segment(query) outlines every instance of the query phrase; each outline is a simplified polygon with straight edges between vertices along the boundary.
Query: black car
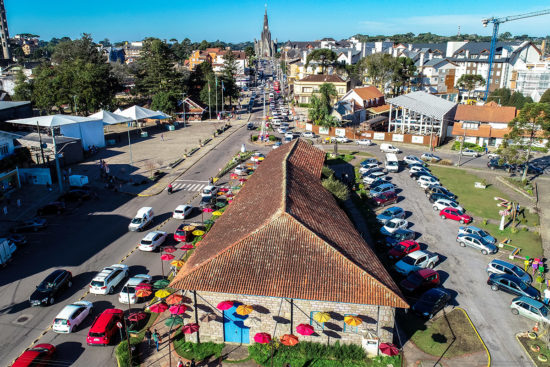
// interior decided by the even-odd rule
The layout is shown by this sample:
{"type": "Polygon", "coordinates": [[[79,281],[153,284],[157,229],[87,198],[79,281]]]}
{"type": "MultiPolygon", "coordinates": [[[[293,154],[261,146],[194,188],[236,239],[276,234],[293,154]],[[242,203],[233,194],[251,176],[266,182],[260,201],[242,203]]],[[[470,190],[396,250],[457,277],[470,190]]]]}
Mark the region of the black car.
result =
{"type": "MultiPolygon", "coordinates": [[[[530,174],[539,175],[544,173],[544,169],[536,166],[532,164],[528,164],[528,166],[527,173],[530,174]]],[[[525,168],[525,164],[522,164],[517,167],[517,171],[523,172],[523,171],[525,168]]]]}
{"type": "Polygon", "coordinates": [[[23,232],[28,231],[37,231],[43,229],[47,227],[47,221],[43,218],[35,217],[35,218],[28,220],[15,222],[17,223],[14,226],[10,228],[10,232],[15,233],[23,232]]]}
{"type": "Polygon", "coordinates": [[[440,199],[444,199],[449,200],[456,202],[452,197],[448,197],[448,196],[441,193],[431,193],[433,194],[429,194],[428,198],[430,202],[430,203],[434,203],[436,201],[440,199]]]}
{"type": "Polygon", "coordinates": [[[27,239],[24,235],[20,234],[10,233],[2,236],[1,237],[1,238],[5,238],[9,241],[13,243],[18,247],[27,244],[27,239]]]}
{"type": "Polygon", "coordinates": [[[490,160],[487,164],[487,167],[493,170],[497,169],[501,169],[510,172],[514,171],[516,168],[515,166],[504,162],[502,162],[497,158],[498,159],[494,159],[490,160]]]}
{"type": "Polygon", "coordinates": [[[254,130],[255,128],[254,124],[252,123],[248,123],[247,126],[247,130],[254,130]]]}
{"type": "Polygon", "coordinates": [[[63,202],[72,202],[88,200],[92,197],[90,191],[82,189],[72,189],[62,195],[58,198],[58,201],[63,202]]]}
{"type": "Polygon", "coordinates": [[[457,196],[444,187],[439,185],[429,185],[425,190],[426,193],[428,197],[432,194],[435,193],[442,194],[444,195],[453,201],[456,201],[457,196]]]}
{"type": "Polygon", "coordinates": [[[408,229],[402,229],[400,228],[395,231],[388,236],[386,237],[385,242],[387,247],[392,247],[396,245],[400,242],[407,240],[414,240],[417,234],[413,231],[408,229]]]}
{"type": "Polygon", "coordinates": [[[490,285],[492,290],[495,291],[501,290],[514,295],[523,296],[529,297],[536,300],[540,300],[540,293],[537,289],[532,286],[525,283],[519,278],[513,275],[509,274],[491,274],[487,280],[487,284],[490,285]]]}
{"type": "Polygon", "coordinates": [[[214,199],[210,196],[203,196],[200,201],[199,206],[201,209],[210,208],[208,209],[213,209],[215,208],[215,204],[214,199]]]}
{"type": "Polygon", "coordinates": [[[48,215],[52,215],[56,214],[59,215],[65,211],[66,207],[64,202],[52,202],[43,206],[37,210],[37,215],[39,216],[48,215]]]}
{"type": "Polygon", "coordinates": [[[58,269],[53,272],[49,275],[37,286],[35,291],[31,295],[29,299],[31,306],[51,305],[55,302],[55,298],[59,295],[61,291],[72,286],[72,275],[68,270],[58,269]]]}
{"type": "Polygon", "coordinates": [[[427,168],[428,164],[424,162],[423,163],[417,162],[413,163],[409,163],[407,164],[407,168],[410,169],[413,167],[417,167],[422,168],[425,170],[429,172],[431,172],[431,171],[428,167],[427,168]]]}
{"type": "Polygon", "coordinates": [[[388,181],[384,179],[380,178],[378,178],[376,179],[368,185],[370,189],[373,189],[381,185],[389,183],[388,182],[388,181]]]}
{"type": "Polygon", "coordinates": [[[432,177],[436,179],[438,178],[429,172],[424,170],[423,171],[415,172],[410,173],[410,177],[416,180],[417,180],[422,176],[427,176],[432,177]]]}
{"type": "Polygon", "coordinates": [[[418,315],[422,317],[430,319],[447,305],[451,299],[451,295],[441,288],[432,288],[423,294],[418,300],[412,307],[412,310],[418,315]]]}

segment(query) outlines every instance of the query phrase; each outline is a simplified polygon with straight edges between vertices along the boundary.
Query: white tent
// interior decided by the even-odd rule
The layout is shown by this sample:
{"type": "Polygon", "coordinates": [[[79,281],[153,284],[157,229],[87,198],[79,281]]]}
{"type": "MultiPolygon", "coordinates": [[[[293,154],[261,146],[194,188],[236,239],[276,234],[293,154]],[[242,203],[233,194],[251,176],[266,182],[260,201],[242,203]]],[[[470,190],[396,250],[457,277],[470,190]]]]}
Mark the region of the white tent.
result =
{"type": "Polygon", "coordinates": [[[123,123],[132,121],[132,118],[123,116],[119,114],[110,112],[108,111],[102,110],[88,117],[91,118],[95,119],[102,120],[104,125],[109,125],[123,123]]]}
{"type": "Polygon", "coordinates": [[[159,115],[155,118],[162,119],[167,119],[171,118],[171,116],[164,113],[165,112],[160,111],[156,111],[158,114],[159,115]]]}
{"type": "Polygon", "coordinates": [[[38,126],[45,127],[56,127],[84,122],[95,121],[87,117],[75,116],[69,115],[55,114],[57,115],[39,116],[30,118],[11,120],[7,121],[8,123],[12,123],[16,124],[38,126]]]}
{"type": "Polygon", "coordinates": [[[135,105],[124,110],[117,114],[133,119],[131,120],[152,119],[157,118],[162,119],[164,114],[142,107],[135,105]]]}

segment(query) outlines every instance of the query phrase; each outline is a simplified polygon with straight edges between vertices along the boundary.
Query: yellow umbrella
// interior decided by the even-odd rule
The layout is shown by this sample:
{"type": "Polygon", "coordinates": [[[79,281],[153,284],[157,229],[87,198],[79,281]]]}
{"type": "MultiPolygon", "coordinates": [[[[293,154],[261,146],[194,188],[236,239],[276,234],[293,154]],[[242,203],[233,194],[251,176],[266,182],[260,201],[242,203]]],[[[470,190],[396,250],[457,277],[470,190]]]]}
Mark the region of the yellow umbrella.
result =
{"type": "Polygon", "coordinates": [[[171,262],[171,265],[177,267],[182,267],[184,265],[184,261],[179,260],[175,260],[171,262]]]}
{"type": "Polygon", "coordinates": [[[252,306],[246,305],[239,305],[236,310],[236,313],[240,315],[248,315],[253,312],[253,310],[252,306]]]}
{"type": "Polygon", "coordinates": [[[205,232],[201,230],[195,230],[191,233],[195,236],[201,236],[205,234],[205,232]]]}
{"type": "Polygon", "coordinates": [[[171,293],[168,291],[164,289],[160,289],[162,290],[158,290],[155,294],[155,297],[160,298],[164,298],[170,295],[171,293]]]}
{"type": "Polygon", "coordinates": [[[195,230],[196,227],[195,226],[187,225],[188,226],[184,226],[183,230],[186,231],[191,231],[195,230]]]}
{"type": "Polygon", "coordinates": [[[222,214],[222,212],[220,211],[215,211],[211,214],[214,216],[221,216],[222,214]]]}
{"type": "Polygon", "coordinates": [[[263,161],[265,158],[264,157],[260,157],[259,156],[258,161],[263,161]]]}
{"type": "Polygon", "coordinates": [[[331,317],[328,313],[324,312],[319,312],[314,315],[314,320],[320,323],[324,323],[330,320],[331,318],[331,317]]]}
{"type": "Polygon", "coordinates": [[[361,325],[363,321],[357,316],[351,315],[344,317],[344,322],[348,325],[353,326],[357,326],[361,325]]]}

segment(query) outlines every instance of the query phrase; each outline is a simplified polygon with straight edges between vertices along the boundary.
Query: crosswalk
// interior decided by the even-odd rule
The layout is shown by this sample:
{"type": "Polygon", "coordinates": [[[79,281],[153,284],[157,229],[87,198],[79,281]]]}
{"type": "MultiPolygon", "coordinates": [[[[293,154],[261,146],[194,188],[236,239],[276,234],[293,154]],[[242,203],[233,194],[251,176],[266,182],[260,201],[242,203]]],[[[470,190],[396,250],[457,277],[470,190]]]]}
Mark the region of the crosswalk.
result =
{"type": "MultiPolygon", "coordinates": [[[[173,190],[182,191],[194,191],[192,192],[202,191],[209,184],[206,182],[184,182],[176,181],[172,183],[173,190]]],[[[229,186],[220,186],[218,187],[225,188],[229,188],[229,186]]]]}

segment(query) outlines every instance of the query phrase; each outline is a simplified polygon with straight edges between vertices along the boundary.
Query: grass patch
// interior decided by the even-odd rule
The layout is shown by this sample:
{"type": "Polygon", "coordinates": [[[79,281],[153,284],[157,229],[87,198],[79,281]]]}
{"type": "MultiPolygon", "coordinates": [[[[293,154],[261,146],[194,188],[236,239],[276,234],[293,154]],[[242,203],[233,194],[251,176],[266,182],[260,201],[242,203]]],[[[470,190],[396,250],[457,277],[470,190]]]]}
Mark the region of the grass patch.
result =
{"type": "Polygon", "coordinates": [[[534,188],[529,180],[522,181],[520,178],[516,178],[504,177],[504,178],[507,182],[523,192],[528,195],[532,197],[534,196],[533,191],[534,188]]]}
{"type": "Polygon", "coordinates": [[[327,157],[325,161],[325,165],[335,165],[348,163],[352,161],[355,157],[354,155],[348,154],[338,154],[335,158],[332,153],[327,153],[327,157]]]}
{"type": "Polygon", "coordinates": [[[236,154],[226,165],[218,174],[217,177],[221,177],[223,176],[234,168],[241,163],[249,159],[254,153],[255,152],[249,151],[245,152],[236,154]]]}
{"type": "Polygon", "coordinates": [[[400,324],[411,341],[420,349],[426,353],[435,356],[444,356],[449,358],[467,354],[479,352],[484,350],[483,346],[471,325],[462,311],[456,309],[432,321],[429,321],[425,326],[423,320],[405,315],[405,322],[400,322],[400,324]]]}
{"type": "Polygon", "coordinates": [[[208,359],[213,356],[218,359],[221,355],[224,344],[218,344],[210,342],[202,343],[194,343],[185,341],[185,334],[179,332],[174,338],[174,343],[173,341],[174,348],[178,355],[188,360],[195,359],[196,362],[199,362],[208,359]]]}
{"type": "Polygon", "coordinates": [[[519,342],[521,343],[534,362],[537,367],[548,366],[548,362],[543,362],[538,359],[538,356],[542,354],[550,360],[550,351],[543,341],[539,339],[532,340],[527,337],[518,337],[519,342]],[[533,346],[537,346],[541,349],[537,352],[534,351],[530,348],[533,346]]]}
{"type": "Polygon", "coordinates": [[[498,224],[487,223],[489,224],[479,223],[477,225],[481,228],[485,229],[500,242],[509,237],[512,246],[521,248],[520,256],[528,256],[531,258],[542,257],[542,242],[539,234],[531,231],[526,231],[520,230],[515,233],[513,233],[511,225],[500,232],[498,224]]]}
{"type": "Polygon", "coordinates": [[[367,152],[357,151],[348,150],[338,149],[339,153],[344,154],[356,155],[368,157],[373,157],[375,156],[367,152]]]}

